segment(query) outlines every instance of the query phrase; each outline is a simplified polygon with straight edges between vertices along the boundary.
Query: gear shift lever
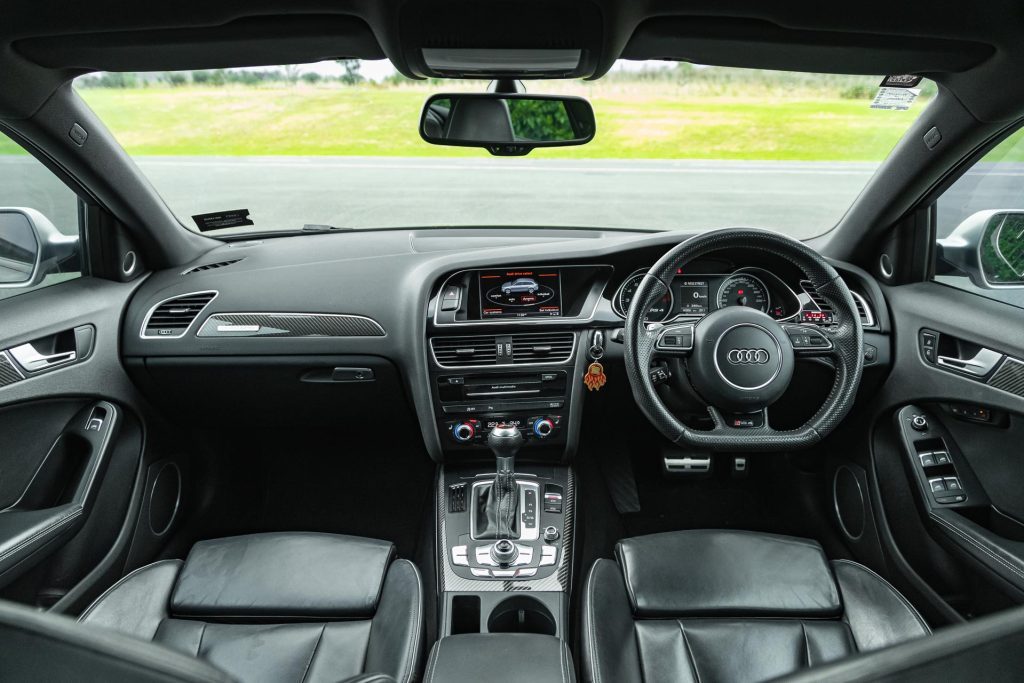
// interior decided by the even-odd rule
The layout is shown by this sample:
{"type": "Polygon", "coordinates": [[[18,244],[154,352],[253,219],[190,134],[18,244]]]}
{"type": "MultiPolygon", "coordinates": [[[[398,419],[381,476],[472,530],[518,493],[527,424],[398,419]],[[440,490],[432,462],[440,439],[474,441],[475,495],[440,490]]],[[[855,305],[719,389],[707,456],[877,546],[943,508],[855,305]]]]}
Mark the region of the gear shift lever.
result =
{"type": "Polygon", "coordinates": [[[517,427],[499,424],[490,431],[487,438],[487,443],[494,453],[496,460],[496,475],[492,485],[485,487],[481,487],[475,510],[476,519],[477,539],[509,539],[518,537],[518,519],[519,487],[515,479],[515,456],[525,440],[517,427]]]}

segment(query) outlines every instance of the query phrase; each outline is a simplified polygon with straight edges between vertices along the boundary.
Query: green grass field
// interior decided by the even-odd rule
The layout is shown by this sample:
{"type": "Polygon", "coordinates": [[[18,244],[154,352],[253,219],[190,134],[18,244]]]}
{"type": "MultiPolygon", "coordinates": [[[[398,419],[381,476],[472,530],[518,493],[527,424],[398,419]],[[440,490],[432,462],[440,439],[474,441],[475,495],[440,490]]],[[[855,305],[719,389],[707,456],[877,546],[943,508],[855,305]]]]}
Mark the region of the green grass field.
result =
{"type": "MultiPolygon", "coordinates": [[[[247,155],[486,156],[483,150],[439,147],[422,142],[416,129],[421,106],[428,93],[443,90],[445,86],[385,87],[369,85],[350,87],[318,87],[301,84],[293,86],[207,88],[198,86],[125,89],[91,88],[78,91],[132,155],[247,155]]],[[[871,110],[867,99],[815,98],[809,95],[689,96],[665,84],[604,85],[575,83],[572,90],[591,98],[599,121],[596,140],[585,146],[533,151],[532,158],[619,158],[850,161],[877,161],[883,159],[927,102],[918,101],[909,112],[871,110]]],[[[0,153],[15,151],[0,142],[0,153]]]]}

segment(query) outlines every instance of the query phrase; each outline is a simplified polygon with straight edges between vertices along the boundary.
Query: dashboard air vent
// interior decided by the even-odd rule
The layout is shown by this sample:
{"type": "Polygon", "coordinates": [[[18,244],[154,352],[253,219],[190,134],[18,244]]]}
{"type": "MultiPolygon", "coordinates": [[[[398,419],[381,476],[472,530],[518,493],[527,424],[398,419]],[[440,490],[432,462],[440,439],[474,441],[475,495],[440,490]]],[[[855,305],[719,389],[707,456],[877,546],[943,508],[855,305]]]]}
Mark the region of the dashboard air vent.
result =
{"type": "MultiPolygon", "coordinates": [[[[864,297],[856,291],[851,290],[851,294],[853,298],[863,327],[874,327],[874,320],[872,312],[864,297]]],[[[817,307],[820,310],[826,312],[833,312],[833,308],[824,299],[814,288],[811,282],[807,280],[801,280],[800,285],[803,290],[817,307]]]]}
{"type": "Polygon", "coordinates": [[[163,301],[154,307],[147,316],[143,324],[142,336],[146,338],[178,338],[183,336],[202,311],[217,295],[217,291],[205,291],[186,294],[163,301]]]}
{"type": "Polygon", "coordinates": [[[469,367],[493,365],[497,364],[497,338],[492,335],[478,336],[436,337],[430,340],[435,359],[439,365],[449,367],[469,367]]]}
{"type": "Polygon", "coordinates": [[[206,264],[190,268],[182,272],[182,275],[186,275],[197,272],[225,267],[241,261],[243,259],[237,258],[218,262],[206,264]]]}
{"type": "Polygon", "coordinates": [[[516,334],[511,336],[512,352],[512,363],[516,364],[535,363],[561,363],[570,359],[574,348],[575,336],[572,332],[557,332],[555,333],[538,333],[516,334]]]}

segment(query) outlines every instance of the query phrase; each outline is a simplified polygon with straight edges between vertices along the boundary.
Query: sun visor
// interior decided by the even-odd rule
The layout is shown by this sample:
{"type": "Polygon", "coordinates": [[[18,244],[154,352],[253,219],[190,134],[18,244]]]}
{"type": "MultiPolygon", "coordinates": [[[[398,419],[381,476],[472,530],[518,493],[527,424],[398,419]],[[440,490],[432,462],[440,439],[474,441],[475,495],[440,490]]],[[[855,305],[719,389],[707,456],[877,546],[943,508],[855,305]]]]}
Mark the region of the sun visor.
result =
{"type": "Polygon", "coordinates": [[[384,55],[369,25],[361,19],[345,15],[291,15],[241,18],[219,26],[92,33],[26,38],[14,42],[14,49],[29,60],[44,67],[101,71],[164,71],[305,63],[342,58],[383,59],[384,55]]]}

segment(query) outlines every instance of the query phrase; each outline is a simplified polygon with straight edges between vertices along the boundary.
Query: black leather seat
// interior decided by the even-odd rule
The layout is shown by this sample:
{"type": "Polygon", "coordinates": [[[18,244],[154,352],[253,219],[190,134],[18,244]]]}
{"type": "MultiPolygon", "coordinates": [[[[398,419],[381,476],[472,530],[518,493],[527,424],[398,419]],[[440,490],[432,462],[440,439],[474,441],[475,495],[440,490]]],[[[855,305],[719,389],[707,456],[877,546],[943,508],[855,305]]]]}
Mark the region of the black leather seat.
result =
{"type": "Polygon", "coordinates": [[[583,590],[583,666],[585,679],[597,683],[620,683],[668,681],[762,681],[929,634],[929,627],[916,611],[890,584],[864,566],[845,560],[829,562],[817,542],[791,537],[735,531],[702,530],[660,534],[624,540],[616,548],[617,561],[599,560],[590,571],[583,590]]]}
{"type": "Polygon", "coordinates": [[[385,674],[402,683],[412,680],[417,672],[422,643],[423,594],[419,573],[411,562],[396,559],[392,543],[346,536],[312,533],[269,533],[197,542],[185,560],[163,560],[134,571],[111,588],[83,613],[79,621],[95,630],[110,629],[199,658],[240,681],[306,682],[339,681],[364,673],[385,674]]]}

